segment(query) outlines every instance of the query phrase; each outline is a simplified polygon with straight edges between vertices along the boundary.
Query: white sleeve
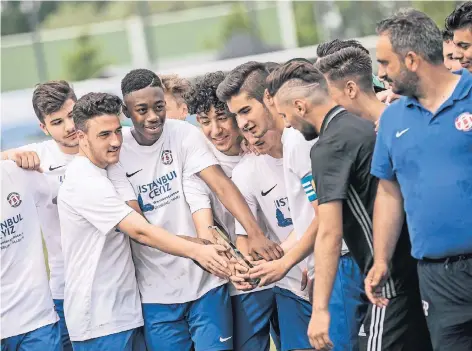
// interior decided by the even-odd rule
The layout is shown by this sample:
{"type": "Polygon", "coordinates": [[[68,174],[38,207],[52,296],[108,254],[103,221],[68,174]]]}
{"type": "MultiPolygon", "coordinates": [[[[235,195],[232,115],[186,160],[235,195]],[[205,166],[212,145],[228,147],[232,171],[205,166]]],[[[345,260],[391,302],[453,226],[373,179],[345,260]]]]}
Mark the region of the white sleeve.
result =
{"type": "Polygon", "coordinates": [[[186,124],[183,133],[185,133],[182,143],[183,158],[184,162],[183,167],[183,172],[184,178],[189,177],[201,171],[210,166],[218,164],[218,163],[212,151],[211,151],[203,134],[198,128],[189,124],[186,124]]]}
{"type": "MultiPolygon", "coordinates": [[[[69,205],[103,234],[106,235],[116,226],[129,214],[133,211],[131,207],[127,206],[115,189],[110,180],[104,177],[94,178],[90,182],[90,179],[84,179],[83,187],[74,194],[74,200],[69,205]]],[[[61,198],[58,206],[62,205],[61,198]]]]}
{"type": "Polygon", "coordinates": [[[311,161],[310,154],[313,143],[305,140],[301,134],[299,139],[298,139],[292,152],[290,156],[290,167],[295,175],[296,174],[299,179],[301,179],[312,172],[311,167],[311,161]]]}
{"type": "Polygon", "coordinates": [[[206,184],[199,177],[195,176],[185,177],[183,180],[183,189],[186,200],[190,208],[192,214],[197,211],[201,209],[211,209],[210,190],[206,184]]]}
{"type": "Polygon", "coordinates": [[[17,148],[17,150],[28,151],[33,151],[37,153],[39,155],[41,150],[43,149],[42,144],[43,143],[31,143],[17,148]]]}
{"type": "Polygon", "coordinates": [[[45,175],[36,171],[24,171],[26,178],[27,183],[30,187],[30,191],[34,194],[34,196],[36,207],[45,207],[52,204],[52,192],[49,184],[45,175]]]}
{"type": "MultiPolygon", "coordinates": [[[[243,196],[255,218],[257,219],[257,213],[258,203],[256,198],[250,186],[252,183],[248,178],[246,173],[239,170],[241,168],[237,166],[233,171],[232,176],[232,180],[238,188],[243,196]]],[[[235,219],[235,235],[247,235],[245,230],[238,220],[235,219]]]]}
{"type": "Polygon", "coordinates": [[[132,185],[129,181],[126,176],[125,171],[121,164],[122,163],[118,163],[107,167],[107,175],[117,192],[124,201],[130,201],[137,200],[137,198],[132,185]]]}

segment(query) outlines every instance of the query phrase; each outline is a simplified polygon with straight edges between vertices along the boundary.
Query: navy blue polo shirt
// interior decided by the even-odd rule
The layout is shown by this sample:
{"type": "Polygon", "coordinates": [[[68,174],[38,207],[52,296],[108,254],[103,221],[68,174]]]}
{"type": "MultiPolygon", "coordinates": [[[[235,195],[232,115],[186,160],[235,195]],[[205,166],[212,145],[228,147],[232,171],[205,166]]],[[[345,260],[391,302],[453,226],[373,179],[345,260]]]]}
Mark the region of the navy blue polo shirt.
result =
{"type": "Polygon", "coordinates": [[[382,115],[372,163],[371,173],[380,179],[397,180],[402,192],[412,246],[412,254],[416,259],[429,258],[441,258],[472,253],[472,76],[466,69],[457,72],[461,77],[451,97],[433,114],[424,108],[416,99],[404,97],[389,106],[382,115]]]}

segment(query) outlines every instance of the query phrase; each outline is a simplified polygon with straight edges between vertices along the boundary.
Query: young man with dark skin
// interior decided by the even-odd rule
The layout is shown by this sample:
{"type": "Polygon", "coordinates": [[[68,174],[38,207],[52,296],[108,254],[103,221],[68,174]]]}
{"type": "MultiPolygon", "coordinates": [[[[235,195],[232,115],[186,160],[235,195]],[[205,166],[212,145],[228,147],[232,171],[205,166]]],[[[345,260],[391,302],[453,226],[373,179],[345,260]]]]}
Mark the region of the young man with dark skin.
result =
{"type": "MultiPolygon", "coordinates": [[[[268,79],[269,89],[274,92],[274,98],[278,112],[286,119],[287,124],[297,129],[309,140],[320,137],[311,150],[313,177],[318,200],[317,212],[320,222],[315,247],[315,280],[313,312],[308,332],[312,345],[318,349],[332,347],[333,343],[329,336],[329,322],[331,317],[328,307],[343,237],[365,276],[372,265],[373,258],[371,221],[377,185],[376,179],[368,173],[375,140],[374,124],[346,111],[330,97],[328,85],[322,73],[311,65],[295,63],[278,68],[268,79]]],[[[415,270],[409,251],[408,235],[405,229],[396,250],[391,268],[391,276],[386,280],[384,288],[380,293],[390,298],[392,303],[387,309],[370,306],[364,325],[360,332],[360,349],[365,350],[377,349],[394,350],[401,348],[411,350],[427,350],[429,337],[418,301],[419,297],[411,298],[410,289],[417,284],[415,270]],[[423,329],[420,322],[423,318],[423,329]]]]}
{"type": "Polygon", "coordinates": [[[78,141],[72,116],[72,109],[77,99],[73,89],[67,81],[52,81],[37,85],[33,93],[32,104],[41,130],[52,139],[43,142],[26,145],[22,147],[2,152],[1,156],[3,160],[8,159],[15,161],[19,167],[31,170],[41,170],[45,175],[50,183],[53,194],[53,204],[45,209],[43,214],[40,218],[42,231],[45,241],[48,254],[48,264],[50,272],[50,286],[57,312],[60,318],[60,326],[64,351],[72,351],[72,346],[69,338],[67,326],[65,321],[63,304],[64,296],[64,260],[62,254],[61,235],[56,203],[57,194],[60,185],[63,181],[67,166],[74,158],[78,151],[78,141]]]}
{"type": "Polygon", "coordinates": [[[107,176],[107,168],[118,162],[123,138],[119,117],[123,101],[116,96],[103,93],[89,93],[78,100],[73,109],[73,116],[79,142],[79,153],[68,166],[64,181],[59,190],[58,203],[65,267],[65,313],[74,350],[83,351],[105,351],[110,350],[125,351],[146,349],[140,328],[143,324],[140,298],[128,236],[141,245],[159,249],[166,253],[194,259],[207,269],[227,270],[228,262],[219,254],[226,250],[222,247],[196,244],[173,235],[164,229],[153,225],[126,204],[125,200],[136,203],[132,189],[128,189],[124,197],[120,197],[107,176]]]}
{"type": "Polygon", "coordinates": [[[453,42],[456,46],[452,58],[458,60],[462,67],[472,72],[472,1],[467,1],[457,7],[445,20],[446,29],[453,33],[453,42]]]}
{"type": "MultiPolygon", "coordinates": [[[[467,69],[452,73],[443,64],[441,32],[432,19],[418,11],[408,8],[378,23],[377,59],[380,65],[379,75],[391,83],[393,91],[404,96],[396,103],[389,106],[383,113],[374,152],[371,173],[380,179],[375,206],[373,229],[375,238],[374,245],[375,259],[370,278],[372,288],[382,287],[385,278],[389,273],[389,264],[406,214],[412,247],[412,256],[419,260],[418,272],[421,295],[434,350],[469,350],[472,346],[472,233],[472,217],[462,215],[472,207],[471,185],[472,178],[472,75],[467,69]]],[[[454,34],[454,41],[457,46],[456,33],[461,36],[460,43],[465,43],[468,27],[460,28],[454,34]]],[[[370,299],[381,307],[389,301],[374,294],[370,299]]],[[[466,58],[465,50],[460,60],[465,69],[466,58]]],[[[456,10],[457,19],[460,12],[456,10]]]]}
{"type": "MultiPolygon", "coordinates": [[[[261,138],[271,129],[277,130],[282,136],[284,158],[283,159],[284,178],[290,209],[291,216],[299,242],[280,260],[272,262],[263,263],[261,269],[273,278],[263,280],[267,283],[272,283],[282,278],[287,266],[293,267],[312,253],[319,221],[315,215],[314,207],[317,200],[311,185],[311,164],[309,158],[309,151],[315,141],[306,141],[300,133],[290,128],[285,129],[283,119],[279,117],[276,111],[272,97],[266,87],[266,80],[269,72],[264,64],[255,62],[249,62],[236,68],[228,74],[224,81],[218,87],[217,94],[221,101],[225,101],[230,112],[236,114],[238,125],[243,132],[251,135],[255,138],[261,138]],[[300,151],[306,149],[306,154],[300,151]]],[[[331,335],[336,341],[340,350],[357,350],[358,335],[364,303],[360,301],[363,288],[362,279],[358,269],[348,251],[344,250],[342,254],[341,263],[337,272],[340,284],[336,289],[337,293],[330,302],[330,309],[333,313],[331,335]]],[[[307,263],[309,275],[313,272],[313,259],[309,258],[307,263]]]]}
{"type": "MultiPolygon", "coordinates": [[[[184,197],[183,180],[195,175],[204,181],[236,218],[243,222],[249,234],[250,253],[270,259],[279,258],[283,253],[279,246],[267,240],[238,190],[217,163],[204,137],[196,127],[182,121],[166,119],[164,92],[159,77],[151,71],[139,68],[128,73],[122,80],[122,90],[125,105],[122,111],[132,120],[134,128],[123,132],[124,141],[119,164],[108,168],[108,174],[119,193],[126,194],[127,184],[131,183],[147,221],[178,233],[183,232],[192,237],[197,237],[189,207],[184,197]]],[[[225,280],[210,276],[191,262],[163,254],[156,250],[132,244],[143,307],[145,336],[148,348],[152,350],[173,350],[176,346],[180,349],[211,350],[232,350],[232,321],[231,306],[225,280]],[[180,334],[176,339],[175,330],[180,334]],[[200,318],[205,318],[204,324],[200,318]]]]}

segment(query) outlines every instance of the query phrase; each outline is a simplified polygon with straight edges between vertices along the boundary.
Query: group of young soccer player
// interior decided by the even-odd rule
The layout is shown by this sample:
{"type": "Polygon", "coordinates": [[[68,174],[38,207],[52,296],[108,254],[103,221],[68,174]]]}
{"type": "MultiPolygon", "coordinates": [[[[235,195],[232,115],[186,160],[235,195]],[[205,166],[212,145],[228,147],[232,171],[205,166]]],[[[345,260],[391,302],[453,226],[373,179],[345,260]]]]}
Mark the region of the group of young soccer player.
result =
{"type": "Polygon", "coordinates": [[[121,81],[122,96],[91,92],[77,99],[71,85],[63,80],[41,83],[34,90],[32,103],[41,128],[50,140],[2,152],[0,167],[2,176],[1,309],[1,350],[148,351],[269,351],[271,338],[277,350],[472,351],[472,217],[468,215],[472,206],[472,2],[465,2],[447,18],[445,35],[426,14],[412,9],[403,10],[378,23],[377,61],[380,69],[375,77],[369,52],[355,40],[335,40],[319,45],[315,64],[301,57],[282,63],[247,62],[228,72],[210,72],[190,83],[179,76],[160,77],[148,69],[133,69],[121,81]],[[50,276],[48,281],[41,237],[47,248],[50,276]],[[130,119],[133,127],[122,127],[122,117],[130,119]]]}

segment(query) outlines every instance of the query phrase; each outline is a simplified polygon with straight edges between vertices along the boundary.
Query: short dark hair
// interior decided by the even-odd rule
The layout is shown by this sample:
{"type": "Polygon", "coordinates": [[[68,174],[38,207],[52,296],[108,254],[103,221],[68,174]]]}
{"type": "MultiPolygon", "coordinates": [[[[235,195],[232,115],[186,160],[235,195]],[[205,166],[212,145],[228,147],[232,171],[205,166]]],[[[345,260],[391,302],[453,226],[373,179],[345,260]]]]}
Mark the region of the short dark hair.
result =
{"type": "Polygon", "coordinates": [[[103,115],[115,115],[119,116],[122,108],[122,100],[116,95],[105,93],[95,93],[91,92],[81,97],[74,106],[72,113],[76,129],[86,132],[87,130],[87,122],[95,117],[103,115]]]}
{"type": "Polygon", "coordinates": [[[293,58],[284,63],[287,64],[293,62],[304,62],[309,64],[313,64],[312,63],[309,59],[303,58],[293,58]]]}
{"type": "Polygon", "coordinates": [[[69,83],[63,80],[51,81],[36,85],[33,94],[32,100],[33,108],[37,117],[43,124],[45,116],[59,111],[67,100],[71,99],[77,102],[77,98],[73,89],[69,83]]]}
{"type": "Polygon", "coordinates": [[[472,2],[468,1],[456,7],[454,11],[448,16],[445,21],[445,25],[446,29],[452,32],[456,30],[461,29],[468,27],[472,30],[472,2]]]}
{"type": "Polygon", "coordinates": [[[267,62],[266,61],[265,66],[266,68],[269,73],[271,72],[280,66],[280,64],[275,62],[269,62],[271,61],[267,62]]]}
{"type": "Polygon", "coordinates": [[[203,76],[196,79],[189,94],[186,97],[188,110],[190,114],[208,113],[212,106],[218,111],[225,110],[225,103],[218,99],[216,92],[219,85],[225,78],[225,74],[221,71],[208,73],[203,76]]]}
{"type": "Polygon", "coordinates": [[[446,29],[445,28],[442,32],[442,37],[444,42],[452,41],[453,39],[453,32],[446,29]]]}
{"type": "Polygon", "coordinates": [[[334,39],[334,40],[327,42],[322,43],[318,45],[317,50],[317,57],[322,58],[346,48],[357,48],[363,51],[370,56],[370,52],[358,41],[353,39],[345,40],[334,39]]]}
{"type": "Polygon", "coordinates": [[[265,64],[259,62],[251,61],[238,66],[232,70],[225,78],[222,83],[218,86],[217,93],[218,98],[224,102],[226,102],[232,97],[242,92],[246,92],[249,98],[255,99],[261,103],[263,103],[264,92],[266,87],[265,82],[269,72],[265,64]]]}
{"type": "Polygon", "coordinates": [[[357,48],[349,47],[327,56],[326,56],[316,62],[315,67],[317,68],[331,80],[334,81],[344,80],[350,78],[354,78],[364,92],[373,91],[372,72],[372,62],[370,56],[362,50],[357,48]]]}
{"type": "Polygon", "coordinates": [[[124,97],[130,93],[136,91],[143,89],[147,87],[158,87],[163,88],[161,80],[153,71],[146,69],[136,69],[131,71],[122,79],[121,84],[121,89],[123,97],[124,97]]]}
{"type": "Polygon", "coordinates": [[[267,81],[268,91],[271,96],[275,96],[282,86],[287,82],[292,80],[297,81],[301,84],[298,85],[318,84],[327,93],[327,83],[325,78],[321,72],[311,64],[295,61],[288,64],[284,64],[275,70],[268,76],[267,81]]]}
{"type": "Polygon", "coordinates": [[[404,57],[409,51],[413,51],[422,57],[428,62],[435,65],[443,64],[442,36],[439,29],[432,19],[422,12],[414,9],[403,9],[393,15],[381,21],[377,25],[377,33],[380,35],[387,34],[389,38],[393,48],[397,55],[404,57]]]}

